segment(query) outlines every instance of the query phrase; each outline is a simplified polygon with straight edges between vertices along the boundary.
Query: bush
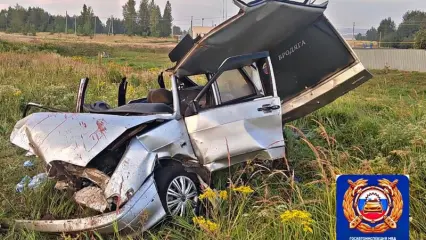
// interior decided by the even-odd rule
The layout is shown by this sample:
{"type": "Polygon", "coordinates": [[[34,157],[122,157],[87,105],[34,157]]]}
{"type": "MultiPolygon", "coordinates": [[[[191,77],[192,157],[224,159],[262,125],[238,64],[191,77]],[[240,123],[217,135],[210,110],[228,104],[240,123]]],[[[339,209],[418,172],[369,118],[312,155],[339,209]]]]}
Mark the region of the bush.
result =
{"type": "Polygon", "coordinates": [[[108,69],[107,76],[108,81],[112,83],[120,83],[122,79],[123,76],[119,70],[120,69],[114,68],[116,67],[112,67],[108,69]]]}
{"type": "Polygon", "coordinates": [[[140,80],[137,78],[138,77],[132,74],[129,79],[129,83],[133,86],[135,87],[139,87],[140,85],[140,80]]]}
{"type": "Polygon", "coordinates": [[[421,30],[416,33],[415,38],[415,48],[421,49],[425,49],[426,51],[426,28],[425,30],[421,30]]]}

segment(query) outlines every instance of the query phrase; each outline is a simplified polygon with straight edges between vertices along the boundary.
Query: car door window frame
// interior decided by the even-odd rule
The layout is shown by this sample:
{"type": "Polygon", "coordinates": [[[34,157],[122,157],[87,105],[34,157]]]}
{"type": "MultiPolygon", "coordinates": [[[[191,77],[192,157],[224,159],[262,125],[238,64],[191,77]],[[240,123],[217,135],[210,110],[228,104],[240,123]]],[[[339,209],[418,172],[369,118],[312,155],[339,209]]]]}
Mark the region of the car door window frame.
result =
{"type": "MultiPolygon", "coordinates": [[[[217,105],[207,109],[200,109],[198,102],[210,89],[215,90],[212,92],[218,92],[218,88],[217,81],[222,74],[228,70],[241,69],[246,66],[250,65],[261,59],[265,59],[270,67],[271,80],[273,81],[273,86],[275,83],[275,79],[273,74],[269,52],[260,52],[256,53],[231,57],[225,60],[214,75],[210,74],[209,76],[209,81],[190,105],[190,109],[192,112],[190,116],[198,114],[199,112],[217,108],[223,106],[237,103],[250,101],[261,98],[266,97],[262,94],[259,94],[254,84],[249,77],[245,74],[243,70],[239,71],[241,75],[248,77],[251,86],[255,92],[253,95],[244,97],[239,99],[236,99],[226,102],[226,104],[219,104],[220,101],[219,96],[215,97],[216,103],[217,105]]],[[[273,97],[277,97],[276,88],[274,87],[274,91],[273,97]]]]}
{"type": "Polygon", "coordinates": [[[240,68],[236,69],[228,70],[230,71],[237,70],[242,77],[245,81],[248,86],[249,84],[250,90],[254,93],[241,97],[237,98],[224,102],[222,102],[222,100],[220,90],[218,83],[219,78],[220,76],[216,79],[214,84],[212,85],[216,87],[215,88],[214,91],[217,96],[217,104],[215,107],[225,106],[227,105],[234,104],[251,100],[260,97],[262,97],[257,90],[249,76],[247,76],[245,72],[240,68]]]}

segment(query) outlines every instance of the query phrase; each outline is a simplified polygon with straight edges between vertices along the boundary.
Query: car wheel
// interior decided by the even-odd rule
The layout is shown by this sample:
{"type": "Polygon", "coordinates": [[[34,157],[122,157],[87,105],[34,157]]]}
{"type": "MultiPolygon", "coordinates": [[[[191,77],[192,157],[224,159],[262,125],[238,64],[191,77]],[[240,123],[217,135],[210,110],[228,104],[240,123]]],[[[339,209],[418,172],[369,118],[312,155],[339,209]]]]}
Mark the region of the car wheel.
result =
{"type": "Polygon", "coordinates": [[[162,205],[168,214],[174,216],[185,216],[189,210],[188,206],[189,204],[196,215],[198,211],[199,205],[198,197],[200,193],[200,184],[195,174],[187,172],[180,164],[175,163],[171,163],[159,169],[154,175],[162,205]]]}

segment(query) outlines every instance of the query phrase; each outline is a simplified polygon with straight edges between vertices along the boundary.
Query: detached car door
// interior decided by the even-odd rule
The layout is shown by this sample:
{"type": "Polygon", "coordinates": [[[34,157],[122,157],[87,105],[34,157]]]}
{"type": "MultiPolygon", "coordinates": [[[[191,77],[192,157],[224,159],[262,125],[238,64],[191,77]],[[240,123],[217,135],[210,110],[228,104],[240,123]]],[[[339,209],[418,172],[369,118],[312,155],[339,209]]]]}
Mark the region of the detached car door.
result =
{"type": "Polygon", "coordinates": [[[258,72],[258,67],[252,66],[223,72],[212,86],[215,94],[216,106],[201,111],[195,115],[185,118],[187,129],[195,152],[200,162],[205,165],[211,170],[217,170],[228,166],[228,151],[231,158],[231,164],[263,156],[263,159],[272,159],[283,157],[284,153],[281,114],[281,102],[273,88],[272,78],[268,67],[264,66],[264,70],[268,76],[261,81],[258,72]]]}

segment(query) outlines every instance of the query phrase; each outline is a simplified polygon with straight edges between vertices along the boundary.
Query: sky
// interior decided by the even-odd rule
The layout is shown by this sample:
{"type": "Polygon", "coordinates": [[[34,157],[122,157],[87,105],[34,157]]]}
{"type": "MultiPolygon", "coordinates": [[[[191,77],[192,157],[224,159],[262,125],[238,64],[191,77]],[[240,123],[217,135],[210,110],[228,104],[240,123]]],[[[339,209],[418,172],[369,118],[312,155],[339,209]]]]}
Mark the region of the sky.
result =
{"type": "MultiPolygon", "coordinates": [[[[354,21],[357,29],[368,29],[372,26],[377,27],[382,19],[390,16],[397,24],[401,22],[403,14],[409,10],[419,10],[426,11],[426,0],[330,0],[325,14],[335,26],[337,28],[352,28],[354,21]]],[[[110,16],[118,17],[122,17],[122,6],[127,0],[18,0],[0,0],[0,9],[15,5],[17,3],[25,7],[34,6],[41,7],[53,14],[59,14],[64,15],[67,10],[69,15],[79,14],[84,3],[92,7],[97,15],[104,21],[110,16]]],[[[191,16],[194,18],[194,25],[201,25],[204,17],[204,25],[209,26],[213,24],[219,24],[223,19],[223,0],[170,0],[172,6],[173,16],[175,20],[174,24],[180,26],[184,29],[189,29],[191,16]]],[[[227,8],[228,17],[234,15],[238,10],[233,4],[232,0],[225,0],[227,8]]],[[[167,0],[154,0],[163,10],[167,0]]],[[[138,6],[141,0],[136,0],[138,6]]],[[[321,2],[325,0],[317,0],[317,2],[321,2]]]]}

